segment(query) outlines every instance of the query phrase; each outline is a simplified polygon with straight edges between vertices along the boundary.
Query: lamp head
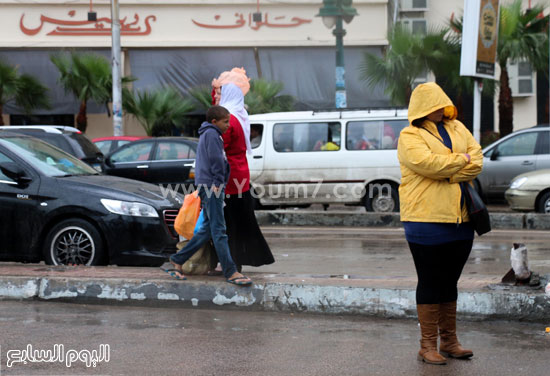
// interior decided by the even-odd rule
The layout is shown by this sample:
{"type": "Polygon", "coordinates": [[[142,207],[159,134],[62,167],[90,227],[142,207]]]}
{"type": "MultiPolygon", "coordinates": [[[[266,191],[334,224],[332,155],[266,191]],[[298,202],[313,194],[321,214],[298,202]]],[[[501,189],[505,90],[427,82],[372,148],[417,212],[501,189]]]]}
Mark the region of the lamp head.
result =
{"type": "Polygon", "coordinates": [[[324,7],[320,8],[319,14],[315,15],[323,18],[323,22],[328,28],[332,28],[336,21],[336,17],[342,17],[346,23],[350,23],[354,16],[358,15],[356,9],[352,7],[352,0],[323,0],[323,6],[324,7]]]}

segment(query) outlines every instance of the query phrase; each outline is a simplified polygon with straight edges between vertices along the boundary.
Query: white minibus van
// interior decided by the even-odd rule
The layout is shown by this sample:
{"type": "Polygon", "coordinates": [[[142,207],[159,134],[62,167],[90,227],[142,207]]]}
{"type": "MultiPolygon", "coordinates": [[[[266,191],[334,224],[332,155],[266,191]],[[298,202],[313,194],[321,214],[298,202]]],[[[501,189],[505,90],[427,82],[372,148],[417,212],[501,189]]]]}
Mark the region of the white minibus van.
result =
{"type": "Polygon", "coordinates": [[[308,204],[337,204],[364,205],[368,211],[379,212],[399,211],[398,188],[401,176],[397,155],[397,140],[402,129],[408,125],[406,109],[375,109],[371,110],[306,111],[250,115],[252,153],[248,157],[253,193],[261,205],[293,206],[308,204]]]}

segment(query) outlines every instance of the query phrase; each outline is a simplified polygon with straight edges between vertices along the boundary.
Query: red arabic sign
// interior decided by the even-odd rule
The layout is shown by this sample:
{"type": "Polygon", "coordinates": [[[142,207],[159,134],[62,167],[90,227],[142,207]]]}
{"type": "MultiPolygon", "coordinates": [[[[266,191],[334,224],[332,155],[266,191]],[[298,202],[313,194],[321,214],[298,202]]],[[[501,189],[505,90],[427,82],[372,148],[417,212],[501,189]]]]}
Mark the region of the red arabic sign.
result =
{"type": "MultiPolygon", "coordinates": [[[[303,24],[312,22],[312,20],[298,17],[292,17],[289,22],[291,23],[282,21],[286,16],[278,16],[273,18],[273,22],[269,21],[269,14],[265,13],[263,18],[266,21],[252,22],[252,14],[248,14],[248,25],[250,29],[257,31],[262,27],[281,28],[297,27],[303,24]]],[[[218,23],[221,17],[220,15],[214,15],[214,23],[209,23],[199,22],[193,19],[192,22],[196,25],[203,28],[222,29],[229,29],[240,28],[246,25],[247,21],[242,13],[234,13],[235,19],[233,23],[218,23]]]]}
{"type": "MultiPolygon", "coordinates": [[[[39,33],[46,24],[58,25],[46,35],[79,36],[110,36],[112,20],[106,17],[100,18],[96,21],[80,20],[62,20],[40,15],[40,25],[35,28],[29,28],[24,25],[24,21],[25,14],[23,13],[20,20],[20,29],[25,35],[33,36],[39,33]]],[[[127,23],[127,17],[120,20],[121,30],[121,35],[128,36],[149,35],[152,29],[149,21],[156,21],[156,16],[152,15],[147,16],[144,21],[144,30],[138,25],[140,18],[136,12],[133,22],[127,23]]],[[[69,17],[74,17],[76,11],[72,10],[68,12],[69,17]]]]}

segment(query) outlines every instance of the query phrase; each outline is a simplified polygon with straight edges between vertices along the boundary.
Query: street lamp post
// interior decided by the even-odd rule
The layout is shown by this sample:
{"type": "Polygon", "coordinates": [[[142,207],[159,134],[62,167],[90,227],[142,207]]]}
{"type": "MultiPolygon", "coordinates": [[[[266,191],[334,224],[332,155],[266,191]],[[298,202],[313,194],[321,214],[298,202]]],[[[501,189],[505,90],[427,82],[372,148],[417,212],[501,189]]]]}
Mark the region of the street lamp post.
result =
{"type": "Polygon", "coordinates": [[[112,67],[112,89],[113,103],[112,101],[113,109],[113,132],[114,136],[123,136],[122,104],[121,65],[121,50],[120,29],[119,0],[111,0],[112,47],[112,55],[111,59],[112,67]]]}
{"type": "Polygon", "coordinates": [[[354,16],[358,15],[356,9],[352,7],[352,0],[323,0],[323,6],[317,16],[322,17],[324,25],[331,30],[335,26],[333,34],[336,38],[336,66],[335,75],[336,81],[335,104],[336,108],[347,108],[347,103],[345,81],[344,52],[343,45],[343,38],[347,34],[343,26],[343,22],[350,23],[354,16]]]}

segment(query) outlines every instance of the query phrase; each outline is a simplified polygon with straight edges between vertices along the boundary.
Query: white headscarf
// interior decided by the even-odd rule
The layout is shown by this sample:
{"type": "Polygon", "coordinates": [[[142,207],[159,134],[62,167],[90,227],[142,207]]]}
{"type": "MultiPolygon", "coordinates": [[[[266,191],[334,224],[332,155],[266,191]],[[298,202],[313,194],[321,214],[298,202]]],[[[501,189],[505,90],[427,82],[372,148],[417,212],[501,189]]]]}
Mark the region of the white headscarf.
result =
{"type": "Polygon", "coordinates": [[[252,150],[250,142],[250,124],[248,112],[246,110],[244,104],[244,95],[239,87],[232,83],[229,83],[222,86],[221,91],[221,96],[219,105],[224,107],[229,111],[231,115],[235,116],[242,126],[246,144],[247,152],[251,153],[252,150]]]}

